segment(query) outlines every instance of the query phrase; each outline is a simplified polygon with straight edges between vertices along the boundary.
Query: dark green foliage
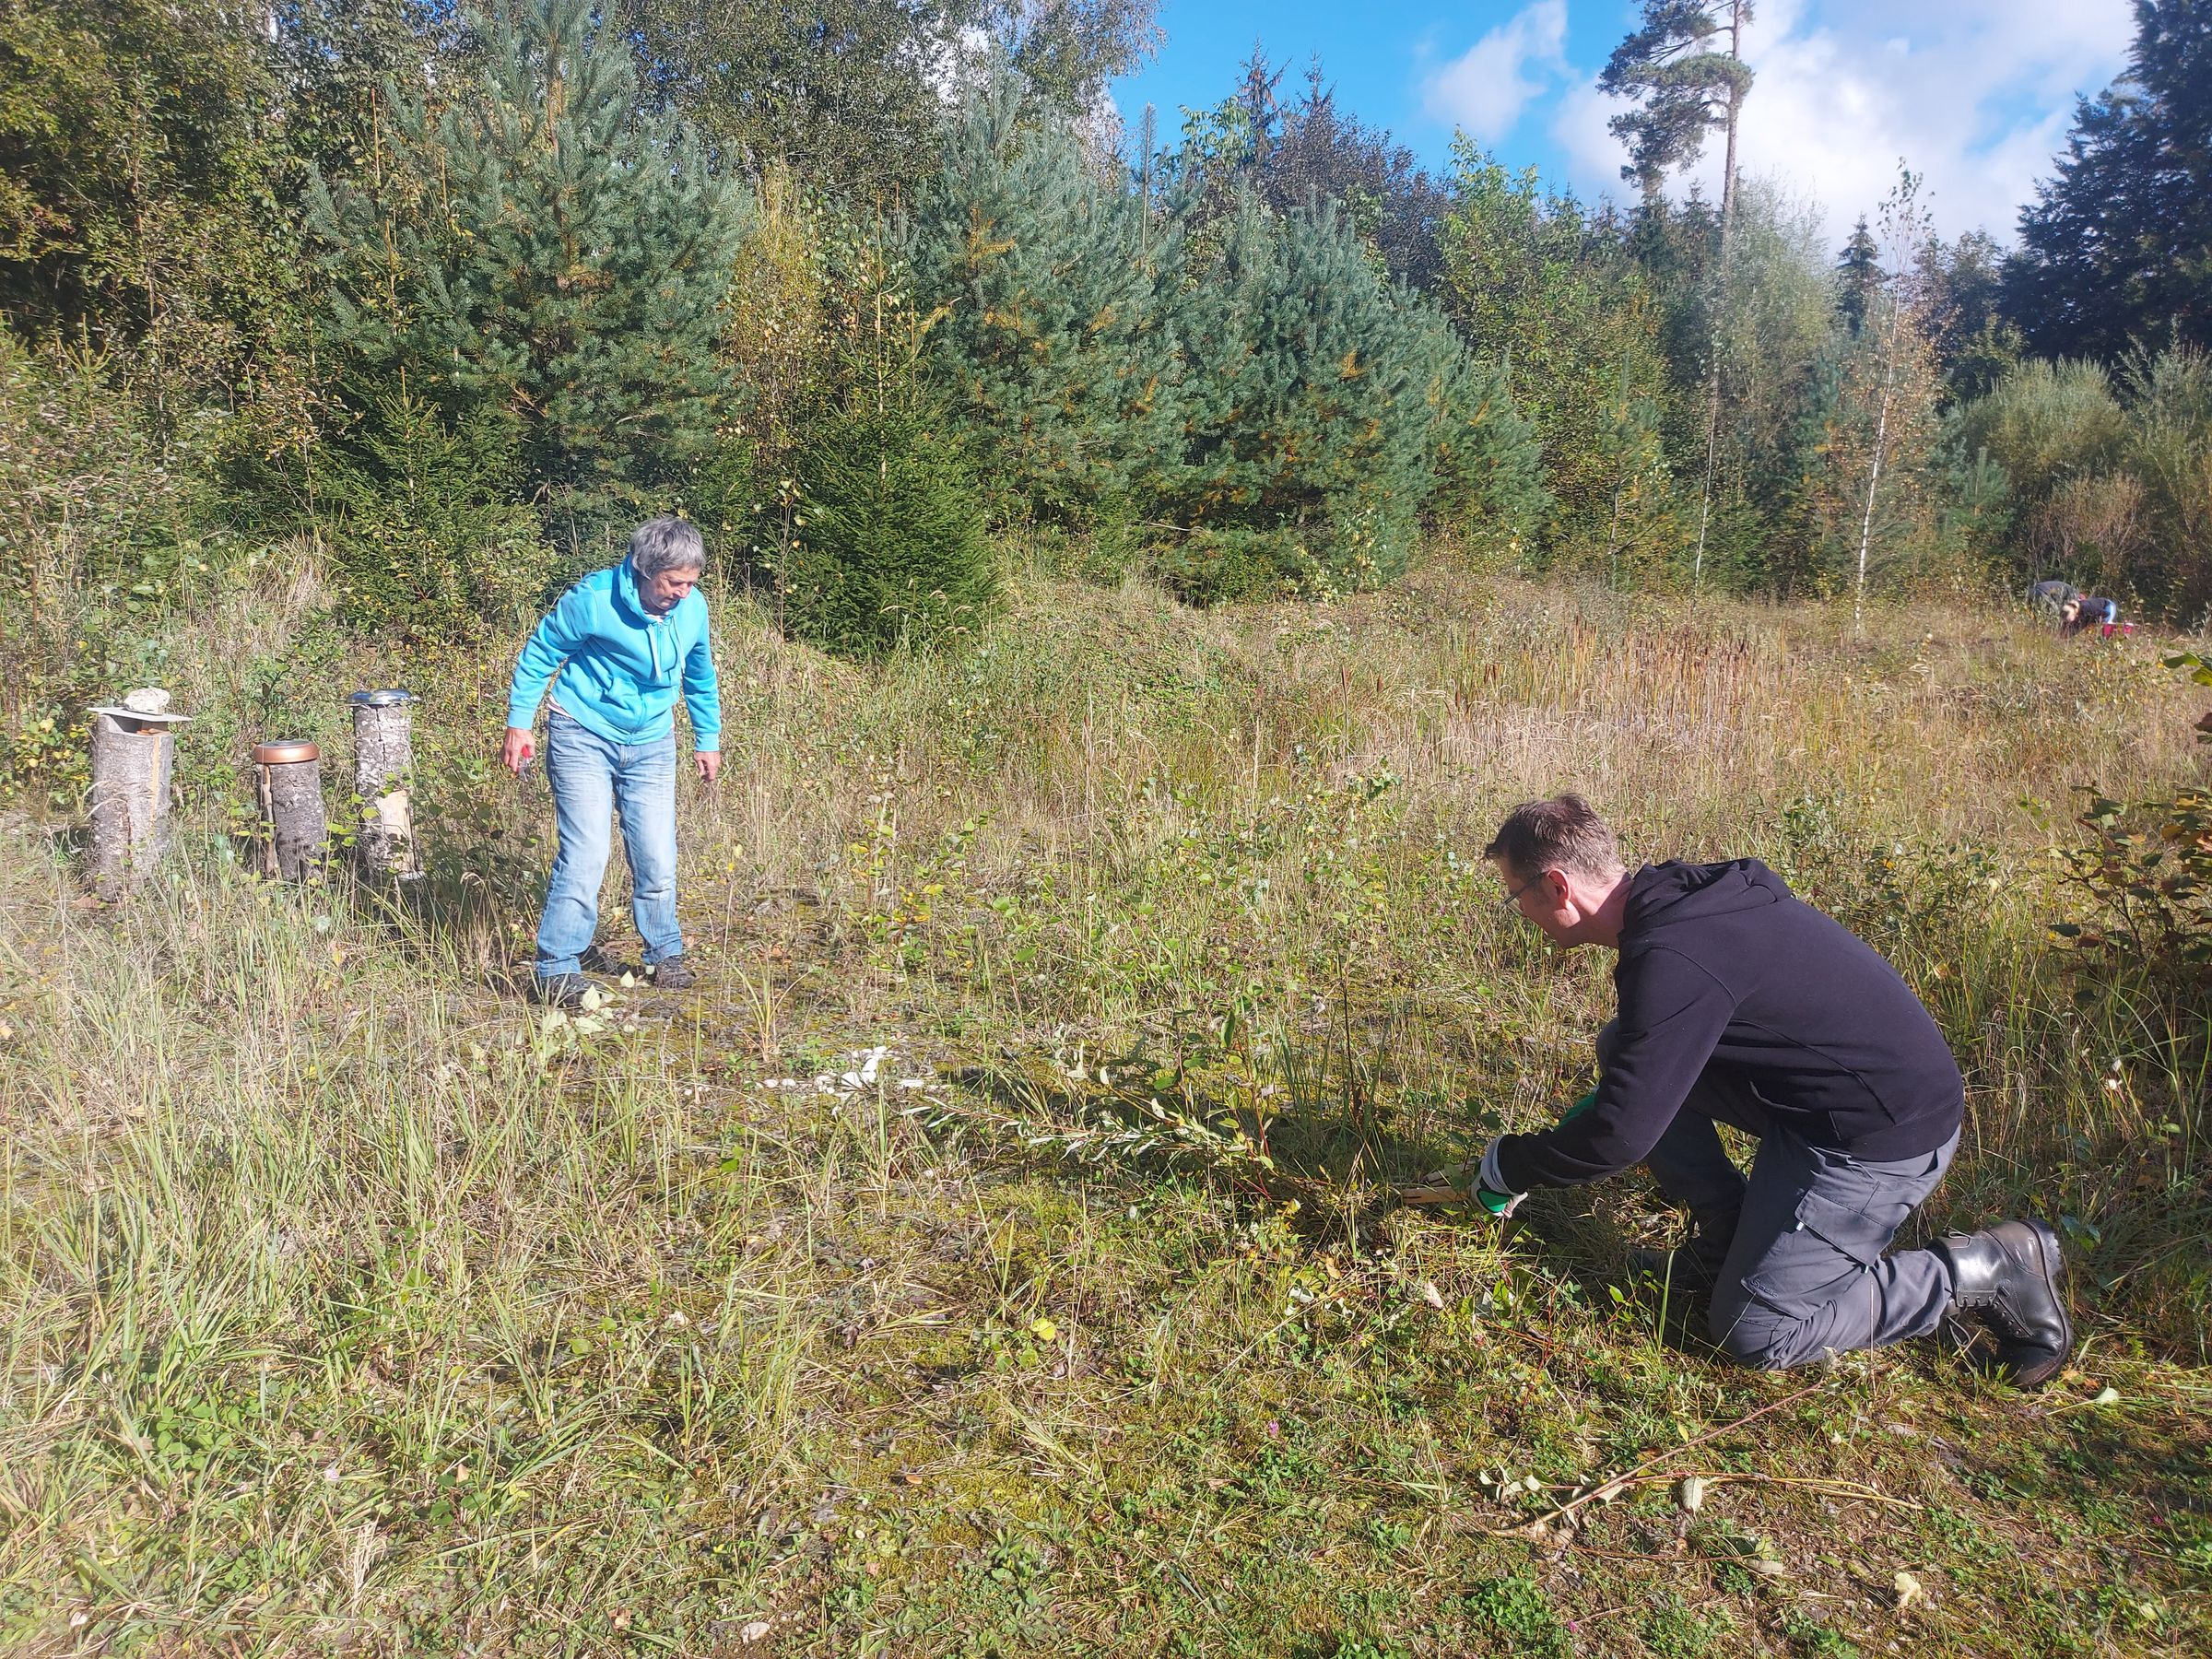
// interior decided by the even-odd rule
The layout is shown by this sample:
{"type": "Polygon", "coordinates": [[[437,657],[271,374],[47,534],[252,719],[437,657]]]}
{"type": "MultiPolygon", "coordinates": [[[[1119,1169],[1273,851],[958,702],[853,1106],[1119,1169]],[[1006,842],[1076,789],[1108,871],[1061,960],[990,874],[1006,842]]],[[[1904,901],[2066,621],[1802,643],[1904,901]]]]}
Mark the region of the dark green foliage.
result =
{"type": "Polygon", "coordinates": [[[1465,417],[1494,406],[1462,387],[1466,354],[1439,312],[1383,279],[1358,234],[1333,208],[1283,218],[1248,195],[1205,261],[1194,265],[1179,301],[1178,333],[1183,344],[1188,460],[1175,494],[1182,523],[1205,531],[1267,535],[1287,582],[1306,587],[1358,589],[1388,580],[1403,570],[1418,515],[1435,490],[1438,450],[1449,407],[1465,417]]]}
{"type": "Polygon", "coordinates": [[[373,391],[357,400],[360,411],[329,434],[319,453],[317,516],[324,531],[343,616],[349,622],[426,637],[463,637],[499,630],[540,598],[553,573],[552,561],[538,538],[536,515],[515,499],[522,468],[514,422],[494,405],[470,406],[452,426],[440,406],[400,387],[373,391]]]}
{"type": "Polygon", "coordinates": [[[1977,230],[1961,235],[1954,244],[1932,240],[1923,253],[1920,276],[1939,363],[1952,400],[1982,396],[2021,355],[2025,345],[2017,328],[2001,318],[2004,253],[1985,232],[1977,230]]]}
{"type": "Polygon", "coordinates": [[[865,655],[931,641],[972,625],[995,594],[996,581],[972,474],[941,422],[922,412],[894,410],[845,413],[826,419],[801,453],[800,505],[795,540],[772,575],[783,618],[792,631],[826,648],[865,655]]]}
{"type": "Polygon", "coordinates": [[[1434,288],[1441,274],[1435,228],[1449,206],[1449,192],[1386,132],[1368,126],[1339,104],[1317,58],[1310,65],[1301,94],[1288,101],[1280,97],[1285,70],[1257,50],[1244,65],[1238,92],[1211,109],[1190,116],[1179,152],[1158,159],[1188,202],[1184,217],[1204,241],[1206,229],[1231,216],[1242,193],[1252,194],[1284,216],[1330,203],[1353,225],[1391,275],[1424,291],[1434,288]]]}
{"type": "Polygon", "coordinates": [[[2136,30],[2126,74],[2095,100],[2082,99],[2056,177],[2039,187],[2038,201],[2020,214],[2020,249],[2006,270],[2006,310],[2038,354],[2115,359],[2133,344],[2212,346],[2212,0],[2136,0],[2136,30]]]}
{"type": "MultiPolygon", "coordinates": [[[[1698,0],[1641,0],[1641,24],[1617,46],[1597,81],[1606,94],[1638,100],[1638,108],[1609,119],[1608,129],[1630,147],[1631,160],[1621,169],[1622,178],[1638,183],[1647,199],[1657,195],[1666,175],[1699,159],[1708,134],[1731,124],[1752,81],[1752,70],[1730,51],[1714,50],[1728,29],[1728,6],[1698,0]]],[[[1739,22],[1748,22],[1752,6],[1743,0],[1734,7],[1739,22]]]]}
{"type": "Polygon", "coordinates": [[[147,0],[0,0],[0,313],[27,336],[82,338],[100,349],[130,348],[156,396],[210,394],[226,399],[291,285],[292,244],[286,214],[272,191],[278,149],[269,135],[273,81],[257,36],[218,7],[147,0]]]}
{"type": "Polygon", "coordinates": [[[1862,331],[1884,283],[1878,248],[1865,215],[1860,215],[1835,264],[1838,315],[1847,329],[1855,335],[1862,331]]]}
{"type": "Polygon", "coordinates": [[[352,383],[391,386],[438,403],[454,430],[466,429],[479,410],[498,410],[515,426],[526,493],[543,501],[555,532],[578,542],[654,509],[677,489],[712,442],[717,407],[731,388],[715,348],[731,265],[746,219],[744,193],[709,171],[705,153],[677,123],[638,116],[634,78],[623,43],[593,28],[587,0],[533,0],[488,29],[488,72],[476,94],[438,114],[406,95],[392,104],[393,158],[379,177],[329,189],[318,174],[310,198],[310,221],[327,250],[329,336],[353,361],[352,383]]]}
{"type": "Polygon", "coordinates": [[[823,193],[887,210],[909,204],[934,170],[947,72],[971,74],[994,53],[1002,53],[1061,122],[1090,111],[1101,88],[1148,51],[1154,37],[1152,0],[1085,0],[1039,6],[1006,0],[818,0],[792,6],[763,0],[615,0],[649,92],[660,106],[684,113],[732,166],[758,170],[779,160],[823,193]]]}
{"type": "Polygon", "coordinates": [[[1141,492],[1155,499],[1174,468],[1180,435],[1175,346],[1159,292],[1161,269],[1175,254],[1171,231],[1149,226],[1136,194],[1102,180],[1064,126],[1030,126],[1018,81],[1002,76],[946,139],[941,171],[924,186],[905,242],[917,308],[936,319],[927,336],[927,365],[953,407],[971,427],[987,474],[1007,509],[1082,523],[1141,492]]]}

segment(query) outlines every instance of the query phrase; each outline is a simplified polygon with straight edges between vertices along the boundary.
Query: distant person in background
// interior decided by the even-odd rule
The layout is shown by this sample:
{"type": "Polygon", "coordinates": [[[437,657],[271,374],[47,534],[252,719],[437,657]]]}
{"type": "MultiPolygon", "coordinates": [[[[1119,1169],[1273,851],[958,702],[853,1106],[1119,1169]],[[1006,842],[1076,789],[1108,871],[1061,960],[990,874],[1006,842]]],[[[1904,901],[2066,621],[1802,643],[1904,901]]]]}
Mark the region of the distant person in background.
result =
{"type": "Polygon", "coordinates": [[[2058,616],[2066,603],[2080,598],[2079,591],[2069,582],[2053,578],[2034,582],[2028,591],[2028,601],[2053,618],[2058,616]]]}
{"type": "Polygon", "coordinates": [[[2093,629],[2108,629],[2118,627],[2120,620],[2119,607],[2112,599],[2077,594],[2060,606],[2061,634],[2069,637],[2093,629]]]}
{"type": "Polygon", "coordinates": [[[684,990],[694,983],[676,912],[676,743],[673,709],[680,694],[690,720],[698,776],[711,785],[719,771],[721,714],[705,600],[696,590],[706,559],[700,532],[682,519],[664,516],[636,529],[621,564],[585,577],[568,591],[534,631],[520,655],[512,680],[500,760],[519,777],[532,752],[532,728],[540,700],[551,685],[545,761],[557,815],[559,844],[536,940],[534,982],[540,1001],[572,1009],[590,987],[581,962],[594,942],[600,888],[611,849],[610,818],[619,815],[644,964],[657,987],[684,990]]]}

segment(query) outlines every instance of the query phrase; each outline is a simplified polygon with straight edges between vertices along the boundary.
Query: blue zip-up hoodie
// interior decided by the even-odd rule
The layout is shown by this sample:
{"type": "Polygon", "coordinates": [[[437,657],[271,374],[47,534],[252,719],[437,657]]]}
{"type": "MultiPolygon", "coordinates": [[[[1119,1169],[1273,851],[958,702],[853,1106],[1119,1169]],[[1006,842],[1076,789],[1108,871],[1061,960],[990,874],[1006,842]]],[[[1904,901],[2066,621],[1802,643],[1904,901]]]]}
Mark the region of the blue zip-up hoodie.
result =
{"type": "Polygon", "coordinates": [[[521,653],[511,687],[507,724],[529,729],[549,680],[556,704],[577,722],[609,742],[631,746],[655,742],[673,731],[673,708],[680,688],[698,752],[718,750],[721,722],[717,678],[712,654],[706,602],[696,587],[665,617],[654,617],[642,606],[632,564],[626,558],[621,564],[586,576],[572,586],[540,622],[521,653]]]}

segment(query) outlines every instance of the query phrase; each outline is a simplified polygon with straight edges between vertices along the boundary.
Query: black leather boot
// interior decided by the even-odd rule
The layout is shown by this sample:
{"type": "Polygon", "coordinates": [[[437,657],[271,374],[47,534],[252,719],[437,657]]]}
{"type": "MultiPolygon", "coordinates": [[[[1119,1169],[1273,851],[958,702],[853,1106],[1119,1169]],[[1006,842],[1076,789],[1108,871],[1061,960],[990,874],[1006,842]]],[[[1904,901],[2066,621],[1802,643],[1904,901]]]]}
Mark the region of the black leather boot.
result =
{"type": "Polygon", "coordinates": [[[2020,1388],[2038,1388],[2060,1371],[2073,1347],[2074,1333],[2064,1301],[2065,1266],[2056,1232],[2041,1220],[2007,1221],[1972,1234],[1943,1238],[1932,1247],[1950,1263],[1955,1277],[1954,1295],[1946,1333],[1971,1361],[1998,1370],[2020,1388]]]}

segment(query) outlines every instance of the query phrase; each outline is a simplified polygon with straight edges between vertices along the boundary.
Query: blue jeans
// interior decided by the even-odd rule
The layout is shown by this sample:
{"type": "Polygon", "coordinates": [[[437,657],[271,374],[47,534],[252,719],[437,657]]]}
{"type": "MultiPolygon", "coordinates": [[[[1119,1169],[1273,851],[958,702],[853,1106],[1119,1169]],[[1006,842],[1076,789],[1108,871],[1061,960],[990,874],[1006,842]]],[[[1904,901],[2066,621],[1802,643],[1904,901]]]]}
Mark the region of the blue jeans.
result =
{"type": "Polygon", "coordinates": [[[537,937],[535,972],[540,981],[580,971],[580,956],[594,940],[598,897],[611,849],[611,818],[618,809],[632,888],[634,919],[648,966],[682,955],[683,944],[676,908],[676,740],[674,733],[651,744],[629,746],[608,742],[556,708],[549,712],[544,768],[555,802],[559,843],[537,937]]]}

